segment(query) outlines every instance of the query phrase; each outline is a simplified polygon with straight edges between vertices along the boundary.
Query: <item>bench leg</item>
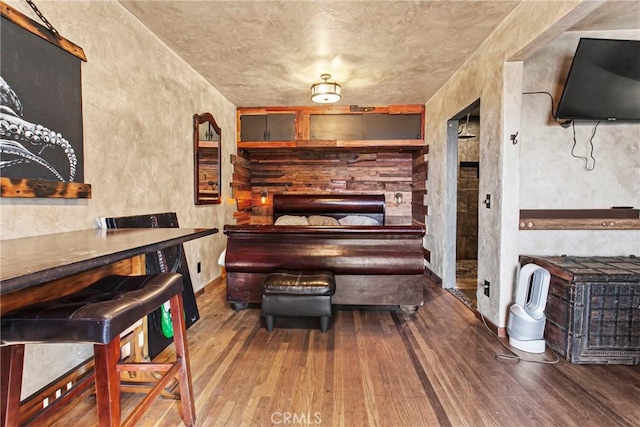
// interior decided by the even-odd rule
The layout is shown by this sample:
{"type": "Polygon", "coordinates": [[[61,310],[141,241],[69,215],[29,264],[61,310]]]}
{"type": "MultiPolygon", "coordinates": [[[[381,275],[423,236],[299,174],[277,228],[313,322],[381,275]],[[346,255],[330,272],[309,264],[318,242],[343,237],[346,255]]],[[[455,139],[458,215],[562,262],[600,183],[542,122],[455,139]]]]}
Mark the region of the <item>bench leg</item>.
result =
{"type": "Polygon", "coordinates": [[[320,328],[322,333],[326,333],[328,330],[329,326],[330,316],[321,316],[320,319],[321,324],[320,328]]]}
{"type": "Polygon", "coordinates": [[[1,425],[5,427],[18,425],[19,421],[20,398],[22,381],[24,353],[25,344],[15,344],[1,347],[1,357],[2,361],[1,368],[1,383],[0,387],[1,409],[1,425]]]}
{"type": "Polygon", "coordinates": [[[186,336],[186,325],[184,316],[183,299],[182,294],[178,292],[170,301],[172,322],[174,333],[174,343],[176,350],[176,355],[180,364],[180,369],[178,374],[180,387],[180,396],[182,408],[182,418],[186,426],[194,426],[196,420],[195,403],[193,391],[187,339],[186,336]]]}
{"type": "Polygon", "coordinates": [[[120,337],[116,336],[107,345],[96,344],[94,346],[95,381],[98,422],[100,427],[113,427],[120,426],[120,379],[117,367],[120,357],[120,337]]]}
{"type": "Polygon", "coordinates": [[[265,322],[265,326],[266,330],[270,332],[273,330],[274,326],[274,316],[270,315],[265,315],[264,318],[265,322]]]}

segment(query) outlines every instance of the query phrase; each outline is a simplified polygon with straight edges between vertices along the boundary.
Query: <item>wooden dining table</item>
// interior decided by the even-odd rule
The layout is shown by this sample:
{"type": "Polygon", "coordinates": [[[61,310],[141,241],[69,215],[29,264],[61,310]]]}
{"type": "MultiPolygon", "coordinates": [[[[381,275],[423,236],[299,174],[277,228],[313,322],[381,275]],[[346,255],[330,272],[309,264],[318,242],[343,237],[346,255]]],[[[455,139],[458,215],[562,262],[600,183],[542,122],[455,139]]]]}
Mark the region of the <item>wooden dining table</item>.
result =
{"type": "Polygon", "coordinates": [[[217,233],[215,228],[133,228],[131,229],[93,229],[58,233],[14,239],[0,240],[0,315],[9,311],[35,302],[53,299],[73,292],[87,286],[97,279],[108,274],[144,274],[145,266],[144,255],[189,241],[217,233]]]}

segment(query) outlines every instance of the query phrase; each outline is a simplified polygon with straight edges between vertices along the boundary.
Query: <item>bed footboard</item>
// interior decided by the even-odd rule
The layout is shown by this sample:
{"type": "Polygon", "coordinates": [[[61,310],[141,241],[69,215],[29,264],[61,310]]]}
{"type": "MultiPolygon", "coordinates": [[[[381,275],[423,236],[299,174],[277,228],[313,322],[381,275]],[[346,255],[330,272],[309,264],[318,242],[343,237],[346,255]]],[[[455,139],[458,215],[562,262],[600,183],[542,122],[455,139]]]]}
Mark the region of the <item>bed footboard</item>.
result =
{"type": "Polygon", "coordinates": [[[421,226],[370,226],[336,227],[274,226],[228,226],[223,229],[228,238],[225,265],[227,276],[227,298],[234,308],[242,308],[251,303],[261,303],[261,285],[264,278],[270,271],[280,268],[299,270],[315,270],[320,269],[332,271],[336,277],[336,291],[332,300],[334,304],[357,305],[397,305],[411,307],[421,306],[423,302],[423,261],[422,240],[425,229],[421,226]]]}

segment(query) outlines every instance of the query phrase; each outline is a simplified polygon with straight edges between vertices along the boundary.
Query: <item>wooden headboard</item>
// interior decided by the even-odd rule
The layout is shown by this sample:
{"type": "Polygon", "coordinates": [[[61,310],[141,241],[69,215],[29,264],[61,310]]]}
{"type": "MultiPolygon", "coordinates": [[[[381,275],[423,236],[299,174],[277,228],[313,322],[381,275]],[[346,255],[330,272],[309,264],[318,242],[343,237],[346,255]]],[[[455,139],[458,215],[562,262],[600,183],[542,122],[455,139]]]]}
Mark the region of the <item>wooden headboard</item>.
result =
{"type": "Polygon", "coordinates": [[[344,195],[300,194],[274,194],[273,199],[273,221],[284,215],[304,216],[315,215],[329,216],[339,219],[351,215],[363,215],[377,220],[380,224],[384,224],[385,216],[385,200],[384,195],[380,194],[358,195],[354,194],[344,195]]]}

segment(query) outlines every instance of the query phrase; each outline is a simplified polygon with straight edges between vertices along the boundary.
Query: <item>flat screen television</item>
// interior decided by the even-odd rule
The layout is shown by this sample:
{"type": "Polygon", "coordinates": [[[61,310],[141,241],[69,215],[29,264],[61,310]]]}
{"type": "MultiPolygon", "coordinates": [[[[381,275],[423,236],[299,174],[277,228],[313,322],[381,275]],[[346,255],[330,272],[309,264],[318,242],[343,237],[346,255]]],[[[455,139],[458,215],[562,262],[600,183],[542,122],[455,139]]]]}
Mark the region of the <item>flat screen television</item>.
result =
{"type": "Polygon", "coordinates": [[[640,41],[605,39],[580,38],[555,116],[558,120],[623,121],[640,121],[640,41]]]}

